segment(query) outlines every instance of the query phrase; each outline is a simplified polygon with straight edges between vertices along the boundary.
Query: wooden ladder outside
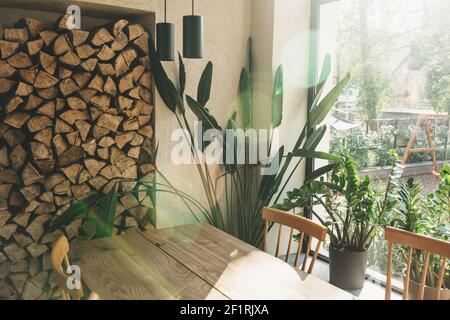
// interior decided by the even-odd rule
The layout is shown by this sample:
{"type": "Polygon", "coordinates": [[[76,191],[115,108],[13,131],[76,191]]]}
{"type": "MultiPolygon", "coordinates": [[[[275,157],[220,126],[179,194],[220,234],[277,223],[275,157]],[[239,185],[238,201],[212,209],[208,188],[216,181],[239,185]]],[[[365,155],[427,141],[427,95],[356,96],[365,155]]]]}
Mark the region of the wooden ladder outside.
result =
{"type": "Polygon", "coordinates": [[[430,127],[430,120],[435,119],[450,119],[450,115],[423,115],[418,117],[413,133],[406,147],[404,155],[402,160],[402,164],[405,165],[411,154],[422,153],[431,153],[432,163],[432,175],[439,176],[437,165],[436,154],[436,150],[433,143],[433,138],[430,127]],[[413,148],[415,141],[416,143],[418,133],[422,125],[424,126],[424,130],[427,138],[428,144],[428,148],[413,148]]]}

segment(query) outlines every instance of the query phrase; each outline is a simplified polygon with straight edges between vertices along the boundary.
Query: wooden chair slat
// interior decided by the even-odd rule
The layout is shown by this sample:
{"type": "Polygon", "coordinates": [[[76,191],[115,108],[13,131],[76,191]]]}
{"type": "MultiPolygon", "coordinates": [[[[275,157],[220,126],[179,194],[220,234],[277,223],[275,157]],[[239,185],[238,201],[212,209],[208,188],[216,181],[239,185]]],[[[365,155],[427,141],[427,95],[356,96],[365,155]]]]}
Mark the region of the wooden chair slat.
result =
{"type": "Polygon", "coordinates": [[[413,248],[409,248],[408,253],[406,275],[405,281],[406,281],[404,285],[403,300],[407,300],[408,299],[409,291],[409,285],[411,270],[412,257],[413,253],[413,248]]]}
{"type": "Polygon", "coordinates": [[[393,246],[392,242],[389,242],[388,254],[387,269],[387,276],[385,294],[385,300],[390,300],[391,296],[391,286],[392,266],[392,260],[393,246]]]}
{"type": "Polygon", "coordinates": [[[447,258],[443,257],[442,262],[439,273],[437,286],[436,287],[435,300],[439,300],[440,298],[441,290],[445,274],[446,270],[447,258]]]}
{"type": "Polygon", "coordinates": [[[307,251],[306,251],[302,266],[302,271],[305,271],[310,253],[312,240],[314,238],[318,240],[318,243],[308,269],[308,273],[312,272],[320,247],[326,238],[327,232],[327,228],[311,220],[282,211],[270,208],[263,208],[263,219],[265,220],[266,228],[264,238],[265,244],[264,246],[267,253],[267,234],[268,230],[267,226],[269,222],[280,224],[278,231],[275,255],[277,258],[280,250],[281,232],[282,226],[286,226],[291,228],[290,232],[288,245],[285,260],[285,262],[289,262],[289,258],[292,246],[292,238],[295,230],[300,231],[300,239],[294,263],[295,268],[298,268],[305,235],[305,233],[308,237],[307,251]]]}
{"type": "Polygon", "coordinates": [[[418,294],[417,299],[418,300],[423,300],[424,296],[424,292],[426,283],[426,277],[428,269],[429,263],[430,253],[428,252],[426,252],[425,261],[421,277],[421,283],[418,294]]]}

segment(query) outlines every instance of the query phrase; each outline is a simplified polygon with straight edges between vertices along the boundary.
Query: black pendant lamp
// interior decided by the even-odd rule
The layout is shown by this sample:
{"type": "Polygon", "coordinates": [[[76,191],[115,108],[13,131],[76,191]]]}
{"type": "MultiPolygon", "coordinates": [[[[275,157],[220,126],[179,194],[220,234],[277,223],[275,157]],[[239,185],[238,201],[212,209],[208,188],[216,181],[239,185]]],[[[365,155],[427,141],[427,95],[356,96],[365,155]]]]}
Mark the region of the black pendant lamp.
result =
{"type": "Polygon", "coordinates": [[[157,23],[157,50],[158,56],[161,61],[174,61],[174,24],[165,22],[167,21],[167,0],[164,0],[164,23],[157,23]]]}
{"type": "Polygon", "coordinates": [[[192,15],[184,16],[183,19],[183,58],[190,58],[197,59],[203,57],[203,16],[194,15],[195,4],[194,0],[192,0],[192,15]]]}

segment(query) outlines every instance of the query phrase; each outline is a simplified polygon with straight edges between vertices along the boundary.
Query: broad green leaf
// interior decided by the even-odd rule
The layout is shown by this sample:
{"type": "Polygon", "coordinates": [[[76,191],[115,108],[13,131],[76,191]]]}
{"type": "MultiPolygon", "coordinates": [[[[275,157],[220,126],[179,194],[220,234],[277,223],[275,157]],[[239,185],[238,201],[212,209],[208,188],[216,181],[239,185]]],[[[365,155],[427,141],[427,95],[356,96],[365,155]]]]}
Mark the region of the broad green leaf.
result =
{"type": "Polygon", "coordinates": [[[341,158],[339,156],[333,155],[329,153],[316,151],[301,149],[293,151],[293,155],[296,157],[312,158],[321,159],[332,161],[339,161],[341,158]]]}
{"type": "Polygon", "coordinates": [[[182,99],[184,96],[185,87],[186,83],[186,73],[185,68],[182,57],[180,53],[178,53],[179,59],[179,94],[182,99]]]}
{"type": "Polygon", "coordinates": [[[327,54],[324,59],[323,66],[322,64],[322,69],[317,86],[317,92],[321,92],[323,88],[323,87],[327,80],[330,74],[331,70],[331,58],[329,54],[327,54]]]}
{"type": "Polygon", "coordinates": [[[204,107],[209,100],[212,82],[213,65],[212,62],[208,62],[202,74],[201,78],[199,82],[197,96],[197,100],[200,105],[204,107]]]}
{"type": "Polygon", "coordinates": [[[251,100],[250,85],[249,76],[245,68],[243,68],[240,75],[239,88],[239,114],[241,121],[243,129],[251,127],[252,107],[251,100]]]}
{"type": "Polygon", "coordinates": [[[187,95],[186,96],[187,104],[198,119],[198,120],[202,122],[204,132],[205,131],[209,129],[215,129],[222,130],[220,126],[218,124],[215,118],[209,113],[208,109],[201,105],[191,97],[187,95]]]}
{"type": "Polygon", "coordinates": [[[98,196],[92,196],[84,200],[80,200],[74,199],[71,203],[70,207],[65,211],[51,223],[49,228],[49,232],[52,232],[61,227],[64,227],[68,225],[76,219],[87,214],[92,206],[98,202],[98,196]]]}
{"type": "Polygon", "coordinates": [[[169,78],[166,73],[159,59],[154,46],[152,39],[149,39],[148,43],[149,45],[149,53],[151,64],[152,73],[155,83],[157,89],[164,103],[172,112],[176,113],[176,108],[179,103],[176,98],[179,96],[173,83],[169,78]]]}
{"type": "Polygon", "coordinates": [[[318,145],[321,141],[326,131],[327,127],[326,125],[323,126],[313,132],[307,139],[304,146],[303,145],[303,149],[310,150],[315,150],[318,145]]]}
{"type": "Polygon", "coordinates": [[[331,164],[326,166],[325,166],[318,169],[309,174],[306,178],[304,184],[308,184],[313,181],[334,169],[336,165],[335,164],[331,164]]]}
{"type": "Polygon", "coordinates": [[[247,59],[248,59],[247,63],[249,78],[251,79],[253,76],[253,42],[251,37],[249,37],[248,40],[248,54],[247,59]]]}
{"type": "Polygon", "coordinates": [[[95,237],[98,238],[108,237],[112,236],[112,232],[114,219],[116,214],[117,200],[117,195],[116,186],[115,185],[111,191],[103,197],[99,203],[98,208],[96,219],[96,232],[95,237]]]}
{"type": "Polygon", "coordinates": [[[347,85],[350,79],[350,74],[347,74],[342,81],[339,82],[317,106],[317,107],[311,110],[310,117],[310,127],[314,127],[322,122],[325,118],[331,109],[337,101],[339,96],[343,90],[347,85]]]}
{"type": "Polygon", "coordinates": [[[280,64],[276,72],[274,84],[272,103],[272,127],[277,128],[281,125],[282,121],[283,105],[283,90],[284,92],[283,83],[283,68],[280,64]]]}

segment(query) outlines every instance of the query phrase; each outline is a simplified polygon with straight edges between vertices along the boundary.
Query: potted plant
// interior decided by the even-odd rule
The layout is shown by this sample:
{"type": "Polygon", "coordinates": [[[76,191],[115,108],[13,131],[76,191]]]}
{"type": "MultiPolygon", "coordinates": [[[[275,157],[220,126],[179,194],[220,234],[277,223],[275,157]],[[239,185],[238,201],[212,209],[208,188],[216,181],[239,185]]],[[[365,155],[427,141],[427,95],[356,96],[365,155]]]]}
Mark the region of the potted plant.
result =
{"type": "Polygon", "coordinates": [[[346,290],[354,290],[361,289],[364,284],[368,255],[368,250],[374,238],[386,222],[387,214],[395,206],[398,181],[402,174],[402,168],[395,157],[393,169],[384,193],[380,193],[371,183],[371,179],[367,176],[361,179],[353,159],[347,150],[343,150],[340,159],[331,173],[331,180],[326,182],[323,178],[319,181],[308,181],[300,188],[288,193],[286,198],[282,204],[275,206],[283,210],[290,210],[296,207],[301,208],[307,208],[327,228],[330,239],[329,256],[330,283],[346,290]],[[320,211],[324,210],[325,214],[320,211]]]}
{"type": "MultiPolygon", "coordinates": [[[[393,216],[391,224],[396,227],[408,231],[426,235],[441,239],[446,241],[450,240],[450,166],[446,165],[442,168],[440,176],[441,180],[439,186],[436,190],[425,197],[421,196],[422,188],[421,184],[412,178],[403,183],[399,192],[399,205],[393,211],[393,216]]],[[[420,287],[424,256],[422,251],[414,251],[411,264],[411,272],[409,286],[409,297],[414,300],[420,287]]],[[[424,295],[425,300],[433,299],[435,294],[441,263],[440,257],[431,255],[426,280],[426,284],[424,295]]],[[[450,300],[450,267],[448,265],[440,295],[442,300],[450,300]]],[[[406,251],[402,250],[401,258],[404,266],[407,259],[406,251]]],[[[403,280],[406,281],[405,275],[403,280]]]]}

